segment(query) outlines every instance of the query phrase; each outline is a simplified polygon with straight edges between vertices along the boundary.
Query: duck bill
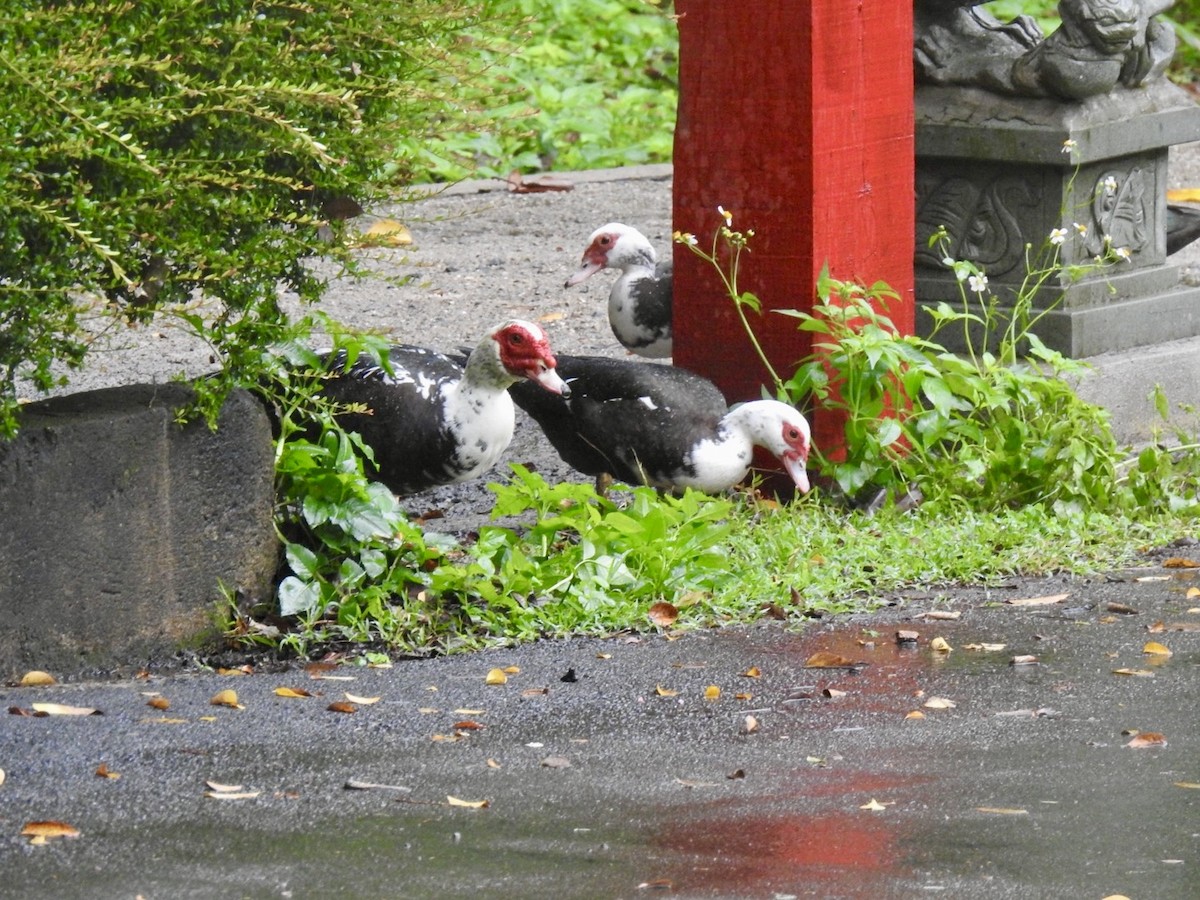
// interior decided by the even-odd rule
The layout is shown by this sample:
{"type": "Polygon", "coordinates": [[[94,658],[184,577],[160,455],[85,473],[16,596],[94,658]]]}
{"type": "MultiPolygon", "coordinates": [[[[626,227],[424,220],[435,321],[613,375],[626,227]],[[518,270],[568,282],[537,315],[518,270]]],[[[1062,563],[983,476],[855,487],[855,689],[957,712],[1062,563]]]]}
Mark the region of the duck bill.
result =
{"type": "Polygon", "coordinates": [[[570,397],[570,388],[553,367],[552,368],[531,369],[527,373],[527,377],[549,391],[564,397],[570,397]]]}
{"type": "Polygon", "coordinates": [[[810,491],[810,483],[806,468],[805,460],[797,455],[789,454],[781,457],[780,461],[802,495],[810,491]]]}
{"type": "Polygon", "coordinates": [[[602,269],[602,265],[595,263],[584,261],[578,270],[567,279],[564,286],[569,287],[580,283],[602,269]]]}

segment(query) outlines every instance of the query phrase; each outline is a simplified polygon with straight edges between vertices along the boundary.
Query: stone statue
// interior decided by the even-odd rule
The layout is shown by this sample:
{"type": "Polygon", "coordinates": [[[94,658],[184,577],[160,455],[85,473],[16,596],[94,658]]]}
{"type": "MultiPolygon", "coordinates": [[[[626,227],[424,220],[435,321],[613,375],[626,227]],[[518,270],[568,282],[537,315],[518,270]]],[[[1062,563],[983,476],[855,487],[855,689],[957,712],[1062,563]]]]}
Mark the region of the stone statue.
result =
{"type": "Polygon", "coordinates": [[[1171,28],[1153,18],[1173,5],[1174,0],[1059,0],[1060,27],[1046,38],[1031,18],[1023,16],[1008,23],[1001,23],[971,0],[915,0],[914,63],[918,82],[974,86],[1006,94],[1054,97],[1074,101],[1110,92],[1119,86],[1131,89],[1162,75],[1174,54],[1175,36],[1171,28]]]}

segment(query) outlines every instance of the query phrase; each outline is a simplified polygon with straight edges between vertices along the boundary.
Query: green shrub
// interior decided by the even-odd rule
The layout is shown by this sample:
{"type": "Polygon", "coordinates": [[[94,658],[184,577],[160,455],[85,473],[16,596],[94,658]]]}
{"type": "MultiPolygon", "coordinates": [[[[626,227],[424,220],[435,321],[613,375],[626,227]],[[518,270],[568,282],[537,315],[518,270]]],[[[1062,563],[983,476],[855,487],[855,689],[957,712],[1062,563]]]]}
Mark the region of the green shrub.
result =
{"type": "Polygon", "coordinates": [[[464,33],[484,34],[481,0],[413,0],[403,3],[333,0],[305,3],[193,0],[61,2],[18,0],[0,18],[0,89],[6,99],[0,122],[0,436],[15,433],[15,380],[25,376],[43,390],[63,380],[63,365],[78,365],[87,349],[82,312],[105,311],[127,321],[142,321],[157,312],[173,313],[210,343],[223,366],[223,376],[205,383],[209,411],[228,384],[253,377],[262,346],[276,339],[286,324],[277,299],[281,286],[305,301],[317,300],[325,286],[306,264],[309,257],[332,257],[348,268],[354,264],[339,236],[347,197],[364,204],[383,196],[411,175],[413,162],[401,150],[438,128],[452,77],[477,78],[457,57],[464,33]],[[210,301],[204,318],[186,304],[200,296],[210,301]]]}

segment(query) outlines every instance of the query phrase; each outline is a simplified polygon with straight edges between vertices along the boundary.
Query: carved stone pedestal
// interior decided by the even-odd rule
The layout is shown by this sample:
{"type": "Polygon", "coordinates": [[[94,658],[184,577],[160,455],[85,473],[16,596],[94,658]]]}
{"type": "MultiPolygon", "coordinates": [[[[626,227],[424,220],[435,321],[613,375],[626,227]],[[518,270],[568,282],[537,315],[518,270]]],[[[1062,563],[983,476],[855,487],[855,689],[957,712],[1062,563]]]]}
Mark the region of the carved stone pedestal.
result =
{"type": "MultiPolygon", "coordinates": [[[[1051,232],[1065,229],[1058,257],[1064,270],[1044,284],[1034,300],[1034,313],[1050,310],[1032,331],[1048,345],[1074,358],[1200,335],[1200,288],[1181,285],[1178,268],[1166,264],[1165,242],[1167,154],[1171,145],[1200,139],[1200,107],[1171,83],[1160,80],[1145,88],[1117,91],[1076,103],[1040,98],[1001,96],[978,88],[921,86],[916,91],[917,207],[916,244],[917,331],[928,335],[933,319],[921,309],[945,301],[960,309],[959,287],[942,258],[970,259],[984,269],[1004,315],[1028,272],[1027,256],[1036,270],[1052,260],[1051,232]],[[1129,259],[1095,269],[1095,258],[1105,254],[1107,240],[1129,259]],[[928,238],[944,225],[950,237],[946,248],[928,247],[928,238]],[[1069,274],[1071,267],[1092,265],[1092,271],[1077,281],[1069,274]]],[[[961,332],[940,332],[937,339],[953,350],[961,332]]]]}

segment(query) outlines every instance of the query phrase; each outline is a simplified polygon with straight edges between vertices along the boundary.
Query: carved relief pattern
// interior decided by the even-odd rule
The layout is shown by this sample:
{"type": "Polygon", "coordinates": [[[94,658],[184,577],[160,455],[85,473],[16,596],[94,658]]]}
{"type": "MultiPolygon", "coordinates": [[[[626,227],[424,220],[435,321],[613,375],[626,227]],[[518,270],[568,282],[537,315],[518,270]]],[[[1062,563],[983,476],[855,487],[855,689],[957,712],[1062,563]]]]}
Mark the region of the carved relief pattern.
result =
{"type": "Polygon", "coordinates": [[[1092,211],[1093,219],[1086,241],[1087,250],[1094,255],[1103,255],[1106,249],[1105,237],[1111,240],[1111,248],[1126,248],[1132,253],[1143,249],[1150,243],[1149,224],[1152,214],[1147,188],[1148,176],[1144,168],[1135,166],[1127,172],[1112,170],[1103,173],[1097,178],[1093,191],[1092,211]]]}
{"type": "Polygon", "coordinates": [[[995,278],[1002,277],[1023,263],[1026,240],[1021,228],[1021,208],[1036,206],[1036,197],[1027,180],[1014,176],[1000,176],[981,182],[962,177],[940,178],[926,174],[918,176],[916,265],[943,269],[942,259],[945,255],[974,262],[995,278]],[[949,247],[928,247],[929,240],[943,226],[949,235],[949,247]]]}

